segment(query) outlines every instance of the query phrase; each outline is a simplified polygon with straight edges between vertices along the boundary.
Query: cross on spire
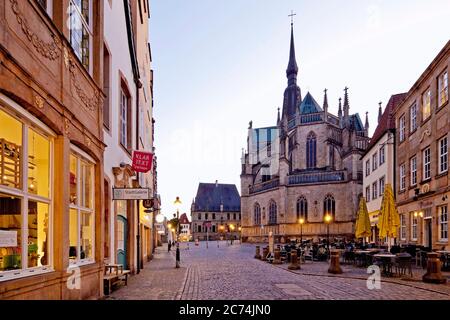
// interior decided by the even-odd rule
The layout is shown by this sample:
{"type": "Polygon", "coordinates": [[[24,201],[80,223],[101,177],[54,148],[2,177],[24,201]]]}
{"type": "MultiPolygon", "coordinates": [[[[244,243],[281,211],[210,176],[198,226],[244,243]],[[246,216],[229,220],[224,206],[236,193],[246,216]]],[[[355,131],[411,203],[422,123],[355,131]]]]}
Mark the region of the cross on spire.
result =
{"type": "Polygon", "coordinates": [[[289,15],[288,15],[291,19],[291,25],[293,25],[293,20],[295,15],[296,17],[296,15],[293,10],[291,10],[291,14],[289,15]]]}

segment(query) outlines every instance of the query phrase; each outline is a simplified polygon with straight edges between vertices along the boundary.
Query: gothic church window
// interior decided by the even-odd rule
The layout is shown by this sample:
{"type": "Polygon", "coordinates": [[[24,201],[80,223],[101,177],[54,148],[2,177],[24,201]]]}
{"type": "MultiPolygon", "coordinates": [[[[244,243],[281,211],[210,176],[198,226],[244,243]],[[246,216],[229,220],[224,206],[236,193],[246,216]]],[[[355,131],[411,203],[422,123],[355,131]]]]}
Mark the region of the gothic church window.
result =
{"type": "Polygon", "coordinates": [[[331,195],[327,195],[324,200],[324,216],[326,216],[328,214],[332,216],[333,220],[335,220],[335,200],[333,196],[331,195]]]}
{"type": "Polygon", "coordinates": [[[277,222],[277,204],[273,201],[271,201],[269,205],[269,225],[272,224],[276,224],[277,222]]]}
{"type": "Polygon", "coordinates": [[[316,167],[316,153],[317,149],[316,142],[316,135],[312,132],[308,135],[307,139],[306,152],[307,165],[307,169],[316,167]]]}
{"type": "Polygon", "coordinates": [[[257,202],[254,207],[254,225],[261,225],[261,208],[259,204],[257,202]]]}
{"type": "Polygon", "coordinates": [[[301,196],[297,201],[297,219],[298,221],[301,217],[302,218],[306,221],[307,221],[308,207],[307,201],[305,197],[303,196],[301,196]]]}

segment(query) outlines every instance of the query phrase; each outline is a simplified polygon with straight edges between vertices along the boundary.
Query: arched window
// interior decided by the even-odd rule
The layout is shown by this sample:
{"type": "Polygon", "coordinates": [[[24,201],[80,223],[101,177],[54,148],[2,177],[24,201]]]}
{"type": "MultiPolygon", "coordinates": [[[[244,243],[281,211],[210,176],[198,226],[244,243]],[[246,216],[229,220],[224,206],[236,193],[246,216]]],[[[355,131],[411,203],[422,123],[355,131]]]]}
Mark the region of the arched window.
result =
{"type": "Polygon", "coordinates": [[[312,132],[308,135],[307,139],[306,148],[306,154],[307,168],[315,168],[316,166],[316,135],[312,132]]]}
{"type": "Polygon", "coordinates": [[[307,221],[308,207],[307,201],[305,197],[303,196],[301,196],[297,201],[296,211],[297,213],[297,219],[298,221],[301,217],[302,218],[306,221],[307,221]]]}
{"type": "Polygon", "coordinates": [[[254,207],[254,225],[259,226],[257,225],[261,225],[261,208],[259,204],[257,202],[254,207]]]}
{"type": "Polygon", "coordinates": [[[269,205],[269,224],[276,224],[277,222],[277,206],[275,202],[273,201],[271,201],[269,205]]]}
{"type": "Polygon", "coordinates": [[[328,214],[330,214],[332,216],[333,222],[335,219],[335,200],[333,196],[331,195],[327,195],[324,200],[324,217],[328,214]]]}

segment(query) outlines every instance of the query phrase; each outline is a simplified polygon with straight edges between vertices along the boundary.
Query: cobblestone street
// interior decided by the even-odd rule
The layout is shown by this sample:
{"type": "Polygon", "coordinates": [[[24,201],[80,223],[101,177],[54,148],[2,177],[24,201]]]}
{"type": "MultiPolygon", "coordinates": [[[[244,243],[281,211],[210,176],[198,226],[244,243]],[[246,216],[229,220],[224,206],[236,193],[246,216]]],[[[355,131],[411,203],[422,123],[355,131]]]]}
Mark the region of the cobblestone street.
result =
{"type": "Polygon", "coordinates": [[[326,272],[328,264],[319,262],[302,264],[302,270],[294,272],[287,270],[287,265],[276,266],[254,259],[254,245],[237,243],[228,246],[225,242],[209,242],[208,249],[203,242],[199,246],[189,243],[189,249],[186,243],[181,244],[181,269],[175,269],[175,252],[168,253],[165,246],[158,249],[153,260],[147,264],[140,274],[132,277],[127,286],[116,289],[107,299],[171,299],[194,300],[274,300],[279,299],[344,300],[349,299],[380,300],[450,300],[450,286],[425,284],[419,281],[406,281],[399,279],[383,279],[380,290],[369,290],[366,285],[365,269],[343,266],[344,274],[337,276],[331,276],[326,272]]]}

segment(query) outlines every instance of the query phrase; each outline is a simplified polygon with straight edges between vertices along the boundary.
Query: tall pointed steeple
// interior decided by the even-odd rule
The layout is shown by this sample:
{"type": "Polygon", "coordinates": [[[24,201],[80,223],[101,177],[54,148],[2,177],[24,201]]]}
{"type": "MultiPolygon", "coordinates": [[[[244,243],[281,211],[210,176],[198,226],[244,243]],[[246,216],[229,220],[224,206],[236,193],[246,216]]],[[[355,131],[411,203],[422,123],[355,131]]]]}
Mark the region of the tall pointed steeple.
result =
{"type": "Polygon", "coordinates": [[[340,127],[343,127],[343,121],[342,104],[342,99],[340,96],[339,100],[338,115],[338,116],[340,123],[340,127]]]}
{"type": "Polygon", "coordinates": [[[345,87],[344,92],[344,104],[343,108],[344,114],[344,126],[347,126],[349,123],[349,106],[348,91],[348,87],[345,87]]]}
{"type": "Polygon", "coordinates": [[[369,123],[368,116],[368,112],[366,112],[365,127],[365,132],[366,136],[368,136],[369,130],[369,123]]]}
{"type": "Polygon", "coordinates": [[[380,100],[379,104],[378,119],[378,123],[380,123],[382,115],[382,103],[380,100]]]}
{"type": "Polygon", "coordinates": [[[288,85],[295,85],[297,81],[298,67],[296,60],[295,52],[294,37],[293,28],[293,24],[291,21],[291,31],[290,50],[288,66],[286,72],[286,73],[288,80],[288,85]]]}

